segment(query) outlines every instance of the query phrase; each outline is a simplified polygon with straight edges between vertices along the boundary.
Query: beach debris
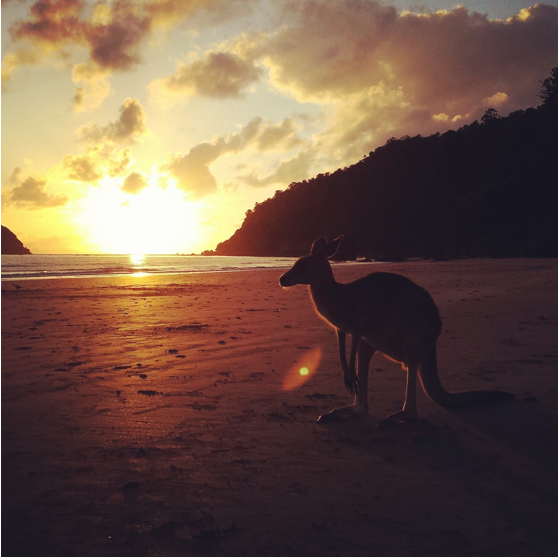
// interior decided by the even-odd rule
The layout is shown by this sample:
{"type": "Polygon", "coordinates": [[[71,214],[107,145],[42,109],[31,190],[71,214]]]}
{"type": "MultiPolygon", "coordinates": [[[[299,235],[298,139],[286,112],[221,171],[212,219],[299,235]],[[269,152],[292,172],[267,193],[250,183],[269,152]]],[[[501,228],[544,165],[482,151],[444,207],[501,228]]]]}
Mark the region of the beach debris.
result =
{"type": "Polygon", "coordinates": [[[70,362],[65,364],[66,367],[70,369],[86,364],[82,361],[76,361],[74,362],[70,362]]]}
{"type": "Polygon", "coordinates": [[[169,349],[168,352],[170,354],[177,354],[178,352],[178,350],[176,349],[169,349]]]}
{"type": "Polygon", "coordinates": [[[163,395],[163,392],[159,392],[154,390],[138,390],[137,392],[138,394],[142,394],[146,396],[150,396],[163,395]]]}
{"type": "Polygon", "coordinates": [[[174,327],[175,326],[170,326],[166,327],[166,331],[179,330],[179,331],[184,330],[191,330],[195,331],[204,329],[208,327],[210,325],[206,324],[203,324],[198,322],[194,322],[192,323],[178,326],[174,327]]]}

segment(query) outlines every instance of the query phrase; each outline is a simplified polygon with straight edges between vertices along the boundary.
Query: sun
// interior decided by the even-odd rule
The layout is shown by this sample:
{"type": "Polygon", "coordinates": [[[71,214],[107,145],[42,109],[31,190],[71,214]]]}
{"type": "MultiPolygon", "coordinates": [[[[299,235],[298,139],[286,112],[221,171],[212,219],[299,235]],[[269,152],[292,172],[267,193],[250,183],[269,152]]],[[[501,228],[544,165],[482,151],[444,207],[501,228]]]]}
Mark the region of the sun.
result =
{"type": "Polygon", "coordinates": [[[201,238],[201,227],[200,212],[202,204],[185,200],[185,193],[169,182],[162,187],[161,177],[154,172],[148,181],[148,186],[136,194],[125,193],[120,188],[122,180],[107,177],[99,181],[99,186],[92,186],[81,204],[77,219],[79,225],[92,243],[105,253],[137,255],[139,259],[146,254],[169,254],[195,252],[199,249],[201,238]]]}

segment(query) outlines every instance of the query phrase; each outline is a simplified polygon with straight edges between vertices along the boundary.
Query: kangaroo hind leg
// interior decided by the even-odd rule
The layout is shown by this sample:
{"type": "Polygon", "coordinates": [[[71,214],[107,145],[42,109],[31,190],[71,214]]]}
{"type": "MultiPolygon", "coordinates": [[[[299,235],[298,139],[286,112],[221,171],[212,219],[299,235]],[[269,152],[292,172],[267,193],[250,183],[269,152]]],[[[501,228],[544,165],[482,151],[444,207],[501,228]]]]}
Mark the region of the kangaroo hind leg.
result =
{"type": "Polygon", "coordinates": [[[389,415],[389,416],[380,422],[378,427],[383,428],[402,421],[413,420],[417,418],[416,395],[416,385],[418,362],[416,358],[409,358],[407,366],[407,378],[405,400],[402,410],[389,415]]]}
{"type": "Polygon", "coordinates": [[[357,354],[358,356],[358,378],[357,389],[354,404],[352,405],[335,409],[319,417],[318,422],[325,422],[340,419],[346,417],[368,413],[367,397],[369,365],[376,350],[363,340],[361,340],[358,346],[357,354]]]}

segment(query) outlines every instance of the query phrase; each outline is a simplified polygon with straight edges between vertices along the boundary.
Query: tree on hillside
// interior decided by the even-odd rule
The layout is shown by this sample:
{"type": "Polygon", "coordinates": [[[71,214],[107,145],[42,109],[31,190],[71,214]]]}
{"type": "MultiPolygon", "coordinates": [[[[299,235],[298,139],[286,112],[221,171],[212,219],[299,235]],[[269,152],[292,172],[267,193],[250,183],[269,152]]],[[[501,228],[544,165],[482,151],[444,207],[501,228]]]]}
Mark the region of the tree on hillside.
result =
{"type": "Polygon", "coordinates": [[[558,68],[554,67],[551,71],[551,76],[540,82],[542,85],[541,89],[538,94],[538,97],[542,100],[544,105],[557,107],[558,103],[558,68]]]}
{"type": "Polygon", "coordinates": [[[493,108],[489,108],[482,117],[481,120],[483,124],[486,124],[490,122],[499,118],[501,118],[500,117],[496,109],[493,108]]]}

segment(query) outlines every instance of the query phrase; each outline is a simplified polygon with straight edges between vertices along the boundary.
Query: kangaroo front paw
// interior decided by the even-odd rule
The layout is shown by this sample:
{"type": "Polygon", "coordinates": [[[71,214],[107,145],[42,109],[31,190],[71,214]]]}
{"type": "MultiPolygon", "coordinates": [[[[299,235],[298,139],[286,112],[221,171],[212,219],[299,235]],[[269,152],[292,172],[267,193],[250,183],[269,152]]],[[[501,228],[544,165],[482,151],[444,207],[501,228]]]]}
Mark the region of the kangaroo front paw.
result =
{"type": "Polygon", "coordinates": [[[352,371],[348,371],[344,376],[344,381],[346,389],[352,394],[356,394],[358,390],[358,386],[359,382],[356,373],[352,371]]]}

